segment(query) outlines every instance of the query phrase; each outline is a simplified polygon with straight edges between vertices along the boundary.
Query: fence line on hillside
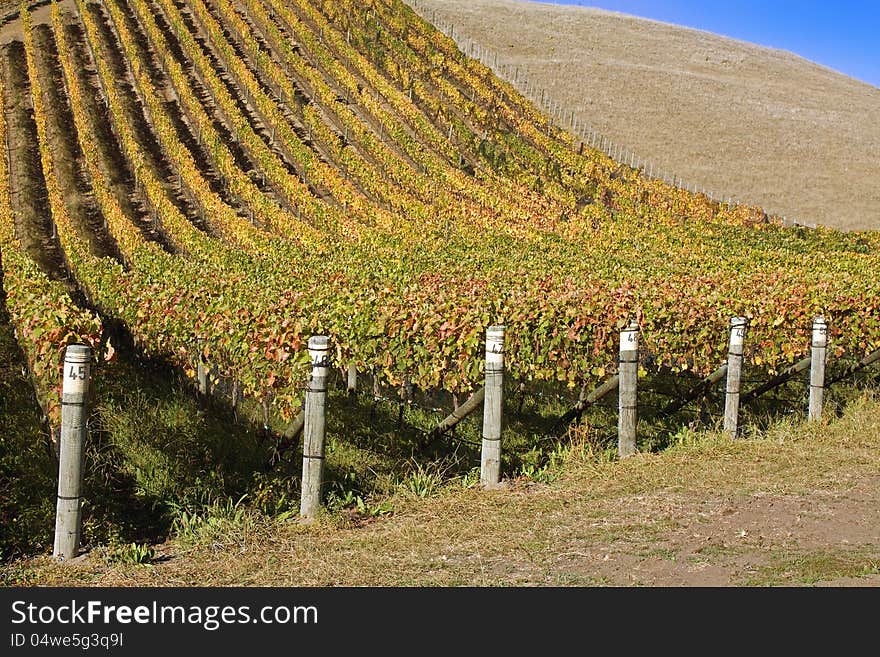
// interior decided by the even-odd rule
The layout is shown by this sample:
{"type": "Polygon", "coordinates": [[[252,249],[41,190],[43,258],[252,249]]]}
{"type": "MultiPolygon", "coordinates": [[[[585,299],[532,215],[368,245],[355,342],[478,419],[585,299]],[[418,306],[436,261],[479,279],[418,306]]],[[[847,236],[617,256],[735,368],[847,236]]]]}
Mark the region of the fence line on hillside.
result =
{"type": "MultiPolygon", "coordinates": [[[[662,407],[647,403],[640,393],[640,364],[654,357],[640,345],[641,326],[631,319],[619,330],[618,372],[602,382],[589,394],[585,383],[575,405],[558,418],[551,433],[561,430],[611,393],[617,391],[617,451],[620,459],[638,453],[639,409],[654,409],[648,420],[669,418],[690,404],[708,396],[721,385],[724,394],[723,417],[725,434],[732,439],[744,436],[738,421],[739,409],[807,372],[808,402],[805,417],[810,422],[822,421],[825,390],[880,361],[880,349],[876,349],[853,364],[846,365],[841,357],[832,362],[836,375],[828,377],[829,322],[820,314],[814,318],[808,332],[808,355],[770,379],[742,379],[750,323],[746,317],[732,317],[726,331],[717,335],[728,347],[728,359],[684,393],[674,392],[662,407]],[[742,383],[751,383],[751,388],[743,392],[742,383]]],[[[497,486],[501,477],[500,471],[504,406],[503,380],[508,373],[504,325],[492,325],[485,330],[485,353],[483,360],[484,382],[463,405],[454,402],[453,412],[426,433],[433,440],[454,429],[459,422],[482,411],[482,444],[471,444],[481,450],[481,483],[488,488],[497,486]]],[[[337,366],[344,370],[348,398],[356,385],[357,369],[350,363],[334,363],[330,355],[330,337],[322,335],[309,339],[309,351],[312,368],[306,388],[304,409],[290,425],[300,424],[302,415],[306,416],[303,445],[304,471],[303,516],[310,519],[320,505],[321,467],[307,471],[306,462],[323,461],[324,417],[328,403],[327,397],[329,372],[337,366]],[[307,495],[305,489],[306,478],[309,482],[307,495]]],[[[400,405],[411,403],[413,387],[409,382],[401,385],[400,405]]],[[[374,380],[374,399],[379,394],[374,380]]],[[[295,437],[293,430],[284,432],[295,437]]]]}
{"type": "MultiPolygon", "coordinates": [[[[821,422],[826,389],[832,385],[880,360],[880,348],[874,351],[836,377],[826,377],[826,362],[829,343],[829,324],[823,315],[813,319],[810,335],[810,354],[775,377],[741,395],[741,377],[744,346],[748,340],[748,319],[734,316],[730,322],[728,360],[678,399],[670,402],[653,417],[668,417],[689,403],[709,395],[711,390],[725,382],[724,432],[731,440],[742,436],[737,421],[738,408],[809,370],[809,399],[807,417],[809,422],[821,422]]],[[[66,347],[63,370],[62,414],[54,554],[57,559],[70,560],[77,556],[80,547],[81,527],[83,454],[88,436],[88,418],[94,353],[87,345],[73,344],[66,347]]],[[[485,354],[483,358],[484,386],[439,425],[432,435],[436,438],[482,407],[483,417],[480,450],[480,482],[484,488],[497,488],[501,481],[504,380],[506,367],[504,325],[492,325],[485,330],[485,354]]],[[[328,406],[328,376],[334,366],[329,335],[313,335],[308,342],[311,369],[305,389],[300,516],[305,521],[312,521],[321,509],[325,452],[326,411],[328,406]]],[[[638,453],[639,409],[646,407],[639,399],[640,362],[647,356],[640,346],[641,325],[631,319],[619,331],[618,372],[587,395],[584,387],[577,404],[559,419],[562,424],[570,422],[611,392],[617,390],[617,453],[621,460],[638,453]]],[[[347,376],[350,391],[357,374],[349,364],[347,376]]],[[[199,379],[199,395],[211,394],[199,379]]],[[[203,352],[197,355],[200,362],[205,363],[203,352]]]]}
{"type": "Polygon", "coordinates": [[[486,66],[497,76],[510,84],[542,111],[552,118],[558,127],[572,134],[585,145],[599,150],[618,163],[640,170],[643,176],[652,180],[660,180],[679,189],[692,193],[701,193],[712,200],[726,205],[730,208],[740,205],[760,206],[767,214],[781,217],[784,226],[798,226],[815,229],[818,224],[792,219],[760,203],[737,198],[735,194],[721,193],[702,184],[686,180],[675,172],[674,168],[659,164],[638,154],[633,148],[620,143],[598,131],[578,112],[553,97],[548,90],[532,82],[520,66],[455,30],[455,25],[439,20],[435,10],[425,7],[417,0],[406,0],[407,4],[420,16],[453,40],[462,52],[486,66]]]}

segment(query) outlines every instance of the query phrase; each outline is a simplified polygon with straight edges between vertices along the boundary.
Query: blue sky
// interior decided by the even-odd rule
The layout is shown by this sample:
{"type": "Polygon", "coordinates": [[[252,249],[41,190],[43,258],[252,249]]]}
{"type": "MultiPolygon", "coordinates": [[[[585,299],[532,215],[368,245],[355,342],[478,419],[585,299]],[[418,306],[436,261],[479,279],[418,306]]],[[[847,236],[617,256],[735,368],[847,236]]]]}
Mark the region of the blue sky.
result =
{"type": "Polygon", "coordinates": [[[880,88],[880,0],[731,0],[725,1],[709,0],[541,0],[561,4],[598,7],[708,31],[766,46],[788,50],[808,59],[874,85],[880,88]]]}

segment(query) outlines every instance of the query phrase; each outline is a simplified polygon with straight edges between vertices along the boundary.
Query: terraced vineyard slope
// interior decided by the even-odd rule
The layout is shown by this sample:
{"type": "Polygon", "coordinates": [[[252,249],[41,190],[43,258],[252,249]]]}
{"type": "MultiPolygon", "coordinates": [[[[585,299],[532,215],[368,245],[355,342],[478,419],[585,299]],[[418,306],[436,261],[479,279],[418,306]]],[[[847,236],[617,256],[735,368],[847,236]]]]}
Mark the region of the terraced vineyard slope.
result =
{"type": "Polygon", "coordinates": [[[645,178],[558,131],[524,99],[397,0],[186,0],[67,0],[35,5],[9,17],[2,30],[2,132],[7,151],[0,172],[0,242],[8,313],[49,414],[57,401],[59,355],[66,342],[88,340],[109,363],[114,350],[104,326],[123,327],[138,351],[193,377],[199,360],[208,364],[213,380],[264,406],[266,415],[290,420],[300,408],[310,334],[330,335],[335,364],[371,374],[377,385],[465,393],[481,383],[482,333],[493,322],[507,326],[506,364],[518,381],[558,381],[573,388],[598,382],[616,367],[617,328],[631,317],[642,323],[646,370],[708,372],[726,357],[724,334],[731,315],[750,317],[750,362],[771,371],[804,354],[811,316],[822,312],[830,319],[836,352],[861,356],[880,345],[878,234],[785,228],[760,208],[720,204],[645,178]]]}

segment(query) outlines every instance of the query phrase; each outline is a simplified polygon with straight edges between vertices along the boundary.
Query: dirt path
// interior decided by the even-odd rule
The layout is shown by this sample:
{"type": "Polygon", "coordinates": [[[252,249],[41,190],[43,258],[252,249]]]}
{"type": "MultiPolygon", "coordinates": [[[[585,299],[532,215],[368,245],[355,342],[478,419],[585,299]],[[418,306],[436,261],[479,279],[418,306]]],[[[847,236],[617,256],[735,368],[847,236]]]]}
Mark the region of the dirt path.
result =
{"type": "Polygon", "coordinates": [[[547,566],[554,571],[566,571],[572,579],[617,585],[682,586],[725,586],[733,584],[757,584],[802,583],[832,585],[880,585],[880,571],[854,578],[852,565],[860,563],[880,565],[880,477],[870,476],[853,481],[850,490],[832,492],[818,491],[806,495],[755,493],[748,495],[727,495],[695,500],[681,494],[645,496],[636,496],[627,501],[642,510],[641,521],[647,526],[658,524],[665,529],[643,541],[616,540],[605,546],[590,546],[581,552],[574,543],[569,553],[561,553],[547,566]]]}

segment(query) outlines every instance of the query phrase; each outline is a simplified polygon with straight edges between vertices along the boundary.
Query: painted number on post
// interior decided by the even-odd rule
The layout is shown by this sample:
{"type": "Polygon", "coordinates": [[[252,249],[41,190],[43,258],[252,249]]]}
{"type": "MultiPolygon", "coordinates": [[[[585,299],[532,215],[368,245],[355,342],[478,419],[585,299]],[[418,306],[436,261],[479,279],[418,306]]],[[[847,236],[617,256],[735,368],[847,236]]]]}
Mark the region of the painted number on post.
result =
{"type": "Polygon", "coordinates": [[[731,338],[731,345],[736,346],[740,346],[744,344],[745,333],[746,331],[745,327],[741,326],[732,329],[731,338]]]}
{"type": "Polygon", "coordinates": [[[88,364],[66,364],[66,373],[63,384],[63,394],[70,394],[85,393],[86,381],[88,377],[88,364]]]}
{"type": "Polygon", "coordinates": [[[633,351],[638,349],[638,331],[634,330],[626,330],[621,333],[621,351],[633,351]]]}

